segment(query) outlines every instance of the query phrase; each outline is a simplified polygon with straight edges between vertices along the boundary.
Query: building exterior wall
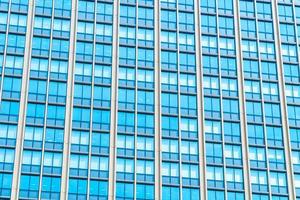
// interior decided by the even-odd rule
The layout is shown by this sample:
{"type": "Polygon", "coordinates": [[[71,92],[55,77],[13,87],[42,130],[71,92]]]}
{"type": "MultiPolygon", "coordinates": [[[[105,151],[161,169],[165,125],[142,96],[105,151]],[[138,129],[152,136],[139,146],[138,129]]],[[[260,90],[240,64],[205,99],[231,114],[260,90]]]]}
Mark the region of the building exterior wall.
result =
{"type": "Polygon", "coordinates": [[[95,0],[0,0],[0,199],[132,199],[195,200],[199,199],[220,200],[262,200],[273,199],[277,200],[300,199],[300,67],[299,63],[300,33],[300,0],[95,0]]]}

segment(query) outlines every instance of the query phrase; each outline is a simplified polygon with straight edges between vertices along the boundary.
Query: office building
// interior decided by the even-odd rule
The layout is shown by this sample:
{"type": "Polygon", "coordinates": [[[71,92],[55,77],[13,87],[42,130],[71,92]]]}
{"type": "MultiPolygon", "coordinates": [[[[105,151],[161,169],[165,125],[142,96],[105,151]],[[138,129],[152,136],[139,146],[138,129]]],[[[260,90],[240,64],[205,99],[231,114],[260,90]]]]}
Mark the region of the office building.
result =
{"type": "Polygon", "coordinates": [[[0,199],[30,199],[149,200],[153,199],[172,200],[251,200],[300,200],[300,0],[0,0],[0,199]]]}

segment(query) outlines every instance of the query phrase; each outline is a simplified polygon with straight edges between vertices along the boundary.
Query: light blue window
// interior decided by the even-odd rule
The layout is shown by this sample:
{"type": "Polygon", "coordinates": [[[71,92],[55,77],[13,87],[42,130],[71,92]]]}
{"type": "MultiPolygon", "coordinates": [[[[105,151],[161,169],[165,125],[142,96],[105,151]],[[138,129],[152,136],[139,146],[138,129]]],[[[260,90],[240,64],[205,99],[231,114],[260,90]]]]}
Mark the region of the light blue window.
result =
{"type": "Polygon", "coordinates": [[[198,165],[188,164],[182,164],[181,169],[182,179],[182,183],[183,185],[192,186],[198,186],[199,184],[199,167],[198,165]]]}
{"type": "Polygon", "coordinates": [[[111,91],[110,87],[94,86],[94,107],[100,107],[98,108],[105,107],[107,107],[106,108],[110,106],[110,95],[111,91]]]}
{"type": "Polygon", "coordinates": [[[267,175],[266,171],[255,170],[251,170],[251,180],[252,190],[256,192],[268,192],[268,182],[267,175]]]}
{"type": "Polygon", "coordinates": [[[71,138],[71,151],[74,152],[85,152],[87,153],[89,149],[89,132],[85,131],[72,131],[71,138]]]}
{"type": "Polygon", "coordinates": [[[28,99],[32,101],[43,101],[43,103],[46,99],[46,88],[47,82],[42,80],[40,80],[30,79],[29,84],[28,99]]]}
{"type": "Polygon", "coordinates": [[[154,53],[153,49],[139,48],[138,49],[138,66],[141,67],[154,68],[154,53]]]}
{"type": "Polygon", "coordinates": [[[7,51],[8,53],[19,54],[24,54],[25,44],[25,36],[22,35],[8,34],[7,45],[7,51]]]}
{"type": "Polygon", "coordinates": [[[178,200],[180,199],[179,195],[180,197],[179,192],[179,188],[177,187],[166,186],[162,186],[162,199],[167,200],[178,200]]]}
{"type": "Polygon", "coordinates": [[[48,102],[55,103],[65,103],[66,99],[66,92],[67,88],[66,87],[66,83],[53,81],[51,81],[49,82],[48,97],[48,102]]]}
{"type": "Polygon", "coordinates": [[[135,45],[136,35],[136,29],[131,27],[125,26],[120,26],[119,31],[119,38],[120,44],[133,45],[135,45]]]}
{"type": "Polygon", "coordinates": [[[145,26],[152,27],[154,24],[154,13],[152,8],[150,8],[138,7],[138,22],[139,26],[145,26]]]}
{"type": "Polygon", "coordinates": [[[213,74],[218,74],[218,58],[215,56],[211,56],[203,55],[202,59],[203,61],[203,67],[204,73],[213,74]]]}
{"type": "Polygon", "coordinates": [[[136,175],[137,181],[143,181],[150,182],[154,182],[154,161],[144,160],[137,160],[136,163],[136,170],[137,174],[136,175]]]}
{"type": "Polygon", "coordinates": [[[96,40],[100,42],[112,42],[112,25],[104,24],[98,24],[97,22],[96,27],[96,40]]]}
{"type": "Polygon", "coordinates": [[[180,50],[190,51],[194,51],[195,49],[195,41],[194,34],[179,33],[179,44],[180,50]]]}
{"type": "Polygon", "coordinates": [[[274,40],[273,39],[273,24],[271,22],[259,21],[258,23],[259,35],[260,39],[274,40]]]}
{"type": "Polygon", "coordinates": [[[240,10],[241,16],[248,17],[255,17],[254,6],[254,2],[250,1],[242,0],[240,2],[240,10]]]}
{"type": "Polygon", "coordinates": [[[299,115],[300,111],[300,107],[298,106],[288,105],[288,115],[289,123],[291,126],[295,126],[300,127],[300,117],[299,115]]]}
{"type": "Polygon", "coordinates": [[[132,6],[121,5],[120,8],[120,23],[123,24],[128,25],[126,24],[131,25],[135,25],[136,21],[136,12],[135,10],[136,8],[132,6]]]}
{"type": "Polygon", "coordinates": [[[41,161],[41,152],[39,151],[35,151],[25,150],[23,151],[22,166],[22,172],[29,173],[29,172],[34,173],[40,173],[41,161]]]}
{"type": "Polygon", "coordinates": [[[166,51],[161,51],[161,67],[164,69],[177,69],[177,57],[178,57],[176,52],[166,51]]]}
{"type": "Polygon", "coordinates": [[[266,153],[264,148],[258,147],[250,147],[249,150],[250,166],[256,168],[265,168],[266,166],[266,153]]]}
{"type": "Polygon", "coordinates": [[[256,4],[257,14],[258,18],[265,19],[272,19],[272,12],[271,3],[267,2],[257,2],[256,4]]]}
{"type": "Polygon", "coordinates": [[[145,46],[152,47],[154,44],[154,31],[151,29],[139,28],[138,31],[138,42],[139,46],[145,46]]]}
{"type": "MultiPolygon", "coordinates": [[[[62,153],[46,152],[44,154],[43,172],[43,173],[48,174],[53,174],[60,175],[62,170],[62,153]]],[[[60,192],[60,189],[59,190],[60,192]]]]}
{"type": "Polygon", "coordinates": [[[279,146],[277,147],[281,146],[281,147],[283,146],[283,142],[282,131],[281,127],[270,126],[266,126],[267,137],[267,141],[269,146],[279,146]]]}
{"type": "Polygon", "coordinates": [[[64,130],[62,129],[47,128],[46,130],[45,143],[45,149],[53,149],[62,150],[63,146],[63,142],[64,130]]]}
{"type": "Polygon", "coordinates": [[[12,149],[0,148],[0,156],[1,170],[9,171],[11,172],[13,171],[14,159],[14,149],[12,149]]]}
{"type": "MultiPolygon", "coordinates": [[[[67,78],[68,62],[65,61],[51,60],[50,77],[55,79],[59,79],[66,80],[67,78]]],[[[77,68],[76,66],[75,69],[77,68]]],[[[77,64],[76,65],[77,67],[77,64]]],[[[76,75],[75,76],[76,78],[76,75]]]]}
{"type": "Polygon", "coordinates": [[[134,187],[133,183],[127,183],[117,182],[116,185],[116,198],[127,199],[133,199],[134,195],[133,190],[134,192],[134,187]]]}
{"type": "Polygon", "coordinates": [[[11,189],[12,179],[12,174],[0,173],[0,186],[1,190],[0,194],[2,198],[3,197],[10,198],[11,189]]]}
{"type": "Polygon", "coordinates": [[[225,35],[231,36],[229,35],[234,35],[234,21],[232,17],[219,17],[219,30],[220,34],[225,35]]]}
{"type": "Polygon", "coordinates": [[[86,199],[87,189],[87,180],[71,178],[70,180],[69,178],[69,186],[68,197],[71,199],[86,199]]]}
{"type": "Polygon", "coordinates": [[[70,170],[70,176],[75,176],[87,177],[88,173],[88,156],[86,155],[75,154],[71,154],[70,158],[70,162],[69,166],[70,170]]]}
{"type": "Polygon", "coordinates": [[[87,106],[91,104],[91,87],[90,85],[78,84],[74,84],[74,94],[73,101],[74,105],[76,105],[87,106]]]}
{"type": "Polygon", "coordinates": [[[246,57],[257,58],[258,54],[257,53],[257,43],[256,41],[248,40],[242,40],[242,46],[243,56],[246,57]]]}
{"type": "Polygon", "coordinates": [[[208,187],[215,188],[224,188],[224,175],[223,168],[221,167],[216,167],[210,166],[206,168],[207,180],[208,187]]]}
{"type": "Polygon", "coordinates": [[[199,189],[188,188],[188,187],[186,188],[182,188],[182,196],[187,200],[199,200],[200,198],[199,189]]]}
{"type": "Polygon", "coordinates": [[[262,122],[262,107],[261,103],[257,102],[254,102],[248,101],[246,102],[246,106],[247,120],[250,122],[262,122]]]}
{"type": "Polygon", "coordinates": [[[71,1],[69,0],[55,0],[54,7],[55,8],[54,13],[55,16],[68,17],[70,17],[71,13],[71,1]]]}
{"type": "Polygon", "coordinates": [[[268,155],[269,165],[270,169],[285,170],[285,154],[283,150],[279,149],[273,149],[269,148],[268,151],[268,155]]]}
{"type": "Polygon", "coordinates": [[[3,81],[2,98],[17,99],[21,98],[20,97],[21,83],[21,79],[19,78],[15,78],[7,77],[5,76],[3,81]]]}
{"type": "Polygon", "coordinates": [[[227,14],[232,14],[233,12],[233,1],[231,0],[218,0],[218,10],[220,13],[227,14]]]}
{"type": "Polygon", "coordinates": [[[226,168],[226,180],[227,188],[234,189],[242,190],[244,188],[243,177],[243,173],[242,169],[234,168],[226,168]]]}
{"type": "Polygon", "coordinates": [[[206,140],[211,141],[209,140],[216,141],[221,141],[222,136],[221,131],[221,123],[219,121],[215,121],[205,120],[205,134],[206,140]]]}
{"type": "Polygon", "coordinates": [[[216,21],[216,16],[211,15],[207,15],[203,14],[201,16],[201,23],[202,33],[215,33],[217,32],[216,21]]]}
{"type": "Polygon", "coordinates": [[[170,183],[175,184],[179,184],[179,164],[177,163],[166,162],[162,162],[161,170],[162,174],[162,179],[163,183],[170,184],[170,183]]]}
{"type": "MultiPolygon", "coordinates": [[[[52,41],[52,57],[57,58],[63,59],[67,59],[69,55],[69,41],[66,40],[54,39],[52,41]]],[[[85,50],[87,50],[86,48],[85,50]]]]}
{"type": "Polygon", "coordinates": [[[216,12],[216,2],[215,0],[209,1],[211,0],[201,0],[201,11],[205,12],[214,13],[216,12]]]}
{"type": "Polygon", "coordinates": [[[214,36],[202,36],[202,49],[204,53],[209,53],[213,54],[217,53],[217,46],[218,48],[217,42],[217,38],[214,36]]]}
{"type": "Polygon", "coordinates": [[[183,138],[196,139],[198,136],[198,132],[197,121],[196,119],[186,118],[181,118],[181,137],[183,138]]]}
{"type": "Polygon", "coordinates": [[[154,187],[153,185],[141,184],[137,184],[136,187],[136,197],[137,199],[141,199],[154,200],[154,187]]]}
{"type": "MultiPolygon", "coordinates": [[[[117,180],[129,180],[129,181],[134,179],[134,160],[130,159],[117,158],[116,170],[117,174],[117,180]]],[[[117,189],[118,191],[118,188],[117,189]]]]}
{"type": "Polygon", "coordinates": [[[74,108],[73,111],[73,118],[72,123],[73,127],[84,128],[89,128],[90,124],[90,111],[89,109],[79,108],[74,108]]]}
{"type": "Polygon", "coordinates": [[[287,184],[286,175],[285,173],[277,172],[270,172],[270,182],[272,194],[273,193],[288,194],[287,191],[287,184]]]}
{"type": "Polygon", "coordinates": [[[256,36],[256,24],[255,20],[247,19],[241,19],[241,29],[243,38],[255,38],[256,36]]]}
{"type": "Polygon", "coordinates": [[[161,24],[162,28],[172,30],[176,29],[177,25],[177,21],[176,12],[168,10],[161,10],[161,24]]]}
{"type": "Polygon", "coordinates": [[[107,157],[93,156],[91,157],[90,170],[90,176],[94,178],[108,178],[109,164],[109,158],[107,157]]]}
{"type": "Polygon", "coordinates": [[[162,158],[166,160],[178,160],[179,158],[179,145],[177,140],[165,139],[164,140],[163,138],[161,147],[162,151],[162,158]]]}
{"type": "Polygon", "coordinates": [[[243,62],[244,72],[245,77],[252,78],[257,78],[261,75],[259,75],[259,71],[258,62],[257,61],[249,60],[245,60],[244,58],[243,62]]]}
{"type": "Polygon", "coordinates": [[[205,144],[206,148],[206,162],[210,164],[222,164],[223,162],[223,154],[222,145],[217,143],[207,143],[205,144]]]}
{"type": "Polygon", "coordinates": [[[42,148],[43,132],[43,128],[30,126],[26,126],[25,130],[24,141],[24,147],[38,148],[42,148]]]}
{"type": "Polygon", "coordinates": [[[134,131],[135,120],[134,117],[134,113],[120,112],[118,112],[118,132],[124,132],[133,133],[134,131]]]}
{"type": "Polygon", "coordinates": [[[249,81],[251,80],[247,81],[249,80],[245,81],[245,88],[246,98],[249,99],[254,99],[258,100],[261,99],[261,95],[260,82],[256,81],[249,81]]]}
{"type": "Polygon", "coordinates": [[[110,128],[110,111],[104,110],[94,109],[93,112],[93,130],[102,131],[108,131],[110,128]]]}
{"type": "Polygon", "coordinates": [[[161,44],[162,48],[171,49],[176,49],[177,47],[177,33],[175,32],[165,31],[161,31],[161,44]]]}
{"type": "Polygon", "coordinates": [[[47,125],[51,126],[62,127],[63,129],[65,118],[65,107],[63,106],[58,106],[48,105],[47,120],[47,125]]]}
{"type": "MultiPolygon", "coordinates": [[[[277,68],[276,63],[270,62],[261,62],[261,66],[262,74],[263,79],[272,80],[277,80],[277,68]]],[[[285,64],[284,65],[285,67],[285,64]]]]}
{"type": "Polygon", "coordinates": [[[60,178],[54,177],[46,177],[46,176],[42,178],[42,187],[41,198],[49,199],[58,199],[60,198],[61,180],[60,178]]]}
{"type": "Polygon", "coordinates": [[[260,145],[264,144],[264,134],[263,127],[260,125],[255,125],[249,124],[247,125],[248,135],[248,140],[250,144],[262,144],[260,145]]]}
{"type": "Polygon", "coordinates": [[[99,198],[102,199],[100,198],[105,198],[105,200],[108,196],[108,183],[107,181],[103,181],[91,180],[90,183],[90,198],[92,199],[97,198],[95,199],[99,198]]]}
{"type": "Polygon", "coordinates": [[[265,114],[265,121],[270,124],[274,124],[278,125],[281,124],[281,117],[280,106],[279,104],[271,103],[266,103],[264,104],[265,114]]]}
{"type": "Polygon", "coordinates": [[[18,102],[14,102],[6,101],[3,100],[1,103],[0,108],[0,121],[4,121],[17,122],[18,120],[19,107],[19,103],[18,102]]]}
{"type": "Polygon", "coordinates": [[[97,21],[106,22],[112,22],[113,16],[113,5],[109,3],[108,3],[101,2],[97,3],[97,18],[96,16],[97,21]]]}
{"type": "Polygon", "coordinates": [[[7,55],[6,57],[5,70],[5,74],[6,74],[9,75],[7,74],[21,75],[23,67],[23,63],[24,59],[22,56],[11,56],[7,55]]]}
{"type": "Polygon", "coordinates": [[[166,136],[178,136],[178,118],[176,117],[166,116],[162,116],[162,134],[166,136]]]}
{"type": "Polygon", "coordinates": [[[28,102],[27,109],[26,123],[31,124],[42,124],[44,123],[45,109],[45,105],[41,104],[37,104],[29,103],[28,102]]]}
{"type": "Polygon", "coordinates": [[[180,95],[180,103],[181,113],[182,115],[191,116],[196,116],[197,114],[197,103],[196,96],[188,95],[180,95]]]}
{"type": "Polygon", "coordinates": [[[92,132],[92,137],[91,144],[92,142],[91,151],[94,153],[99,154],[103,154],[107,155],[109,152],[109,134],[105,133],[92,132]]]}
{"type": "Polygon", "coordinates": [[[136,54],[135,56],[136,49],[134,48],[121,46],[119,49],[119,64],[122,65],[135,65],[136,61],[136,54]]]}
{"type": "Polygon", "coordinates": [[[280,4],[278,5],[279,19],[282,21],[287,21],[292,22],[293,20],[293,10],[292,6],[288,5],[284,5],[280,4]]]}
{"type": "MultiPolygon", "coordinates": [[[[224,122],[224,133],[225,141],[232,142],[240,142],[241,140],[240,125],[239,123],[231,122],[224,122]]],[[[238,111],[239,110],[235,111],[238,112],[238,111]]]]}
{"type": "Polygon", "coordinates": [[[106,84],[106,85],[111,83],[111,66],[107,65],[95,65],[94,68],[94,82],[98,84],[106,84]]]}
{"type": "Polygon", "coordinates": [[[154,139],[152,137],[148,137],[138,136],[136,142],[137,140],[136,150],[137,148],[137,157],[140,158],[154,158],[154,139]]]}
{"type": "Polygon", "coordinates": [[[235,166],[242,166],[242,155],[241,146],[237,145],[227,145],[226,143],[225,147],[224,154],[226,160],[226,164],[228,165],[235,166]]]}
{"type": "Polygon", "coordinates": [[[206,117],[210,118],[214,118],[216,119],[220,118],[220,99],[218,98],[205,97],[204,99],[205,115],[206,117]]]}
{"type": "Polygon", "coordinates": [[[221,57],[220,62],[222,75],[225,75],[236,76],[237,70],[236,64],[236,60],[235,58],[225,57],[221,57]]]}
{"type": "Polygon", "coordinates": [[[154,116],[151,114],[143,114],[139,113],[138,115],[137,113],[137,132],[141,134],[146,134],[153,135],[154,133],[154,116]]]}
{"type": "Polygon", "coordinates": [[[40,177],[39,176],[27,175],[23,175],[21,176],[20,185],[19,194],[20,198],[34,198],[34,199],[38,198],[39,188],[39,181],[40,177]]]}
{"type": "Polygon", "coordinates": [[[14,146],[15,144],[16,137],[17,131],[17,127],[16,125],[0,124],[0,144],[4,146],[14,146]]]}
{"type": "Polygon", "coordinates": [[[263,59],[268,59],[272,60],[275,59],[275,48],[273,43],[269,42],[260,42],[259,46],[260,56],[263,59]]]}
{"type": "Polygon", "coordinates": [[[124,135],[118,134],[117,139],[117,152],[118,156],[134,156],[134,137],[129,135],[124,135]]]}
{"type": "Polygon", "coordinates": [[[194,31],[194,15],[191,13],[181,12],[177,13],[179,14],[179,29],[182,30],[190,31],[194,31]]]}
{"type": "Polygon", "coordinates": [[[178,96],[177,94],[167,93],[162,93],[161,97],[162,105],[162,112],[164,113],[173,114],[177,114],[178,112],[178,96]]]}
{"type": "Polygon", "coordinates": [[[36,56],[48,56],[49,53],[50,39],[46,38],[38,37],[33,37],[32,42],[33,43],[32,48],[32,54],[36,56]]]}
{"type": "Polygon", "coordinates": [[[93,20],[94,16],[94,9],[95,3],[93,2],[84,1],[80,0],[78,3],[78,18],[84,20],[93,20]]]}
{"type": "Polygon", "coordinates": [[[66,20],[54,18],[53,25],[53,36],[55,36],[59,37],[68,38],[70,33],[70,21],[68,20],[66,20]]]}

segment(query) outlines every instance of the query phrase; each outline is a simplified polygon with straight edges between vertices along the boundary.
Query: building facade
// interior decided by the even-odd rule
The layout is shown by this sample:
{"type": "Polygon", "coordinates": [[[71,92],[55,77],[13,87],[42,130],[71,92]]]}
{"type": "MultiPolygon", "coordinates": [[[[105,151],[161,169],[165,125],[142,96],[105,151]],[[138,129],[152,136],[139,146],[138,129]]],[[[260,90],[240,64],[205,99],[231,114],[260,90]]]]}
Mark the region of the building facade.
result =
{"type": "Polygon", "coordinates": [[[149,200],[153,199],[174,200],[226,200],[275,200],[300,199],[300,67],[299,63],[300,37],[300,0],[88,0],[0,0],[0,199],[95,199],[149,200]]]}

